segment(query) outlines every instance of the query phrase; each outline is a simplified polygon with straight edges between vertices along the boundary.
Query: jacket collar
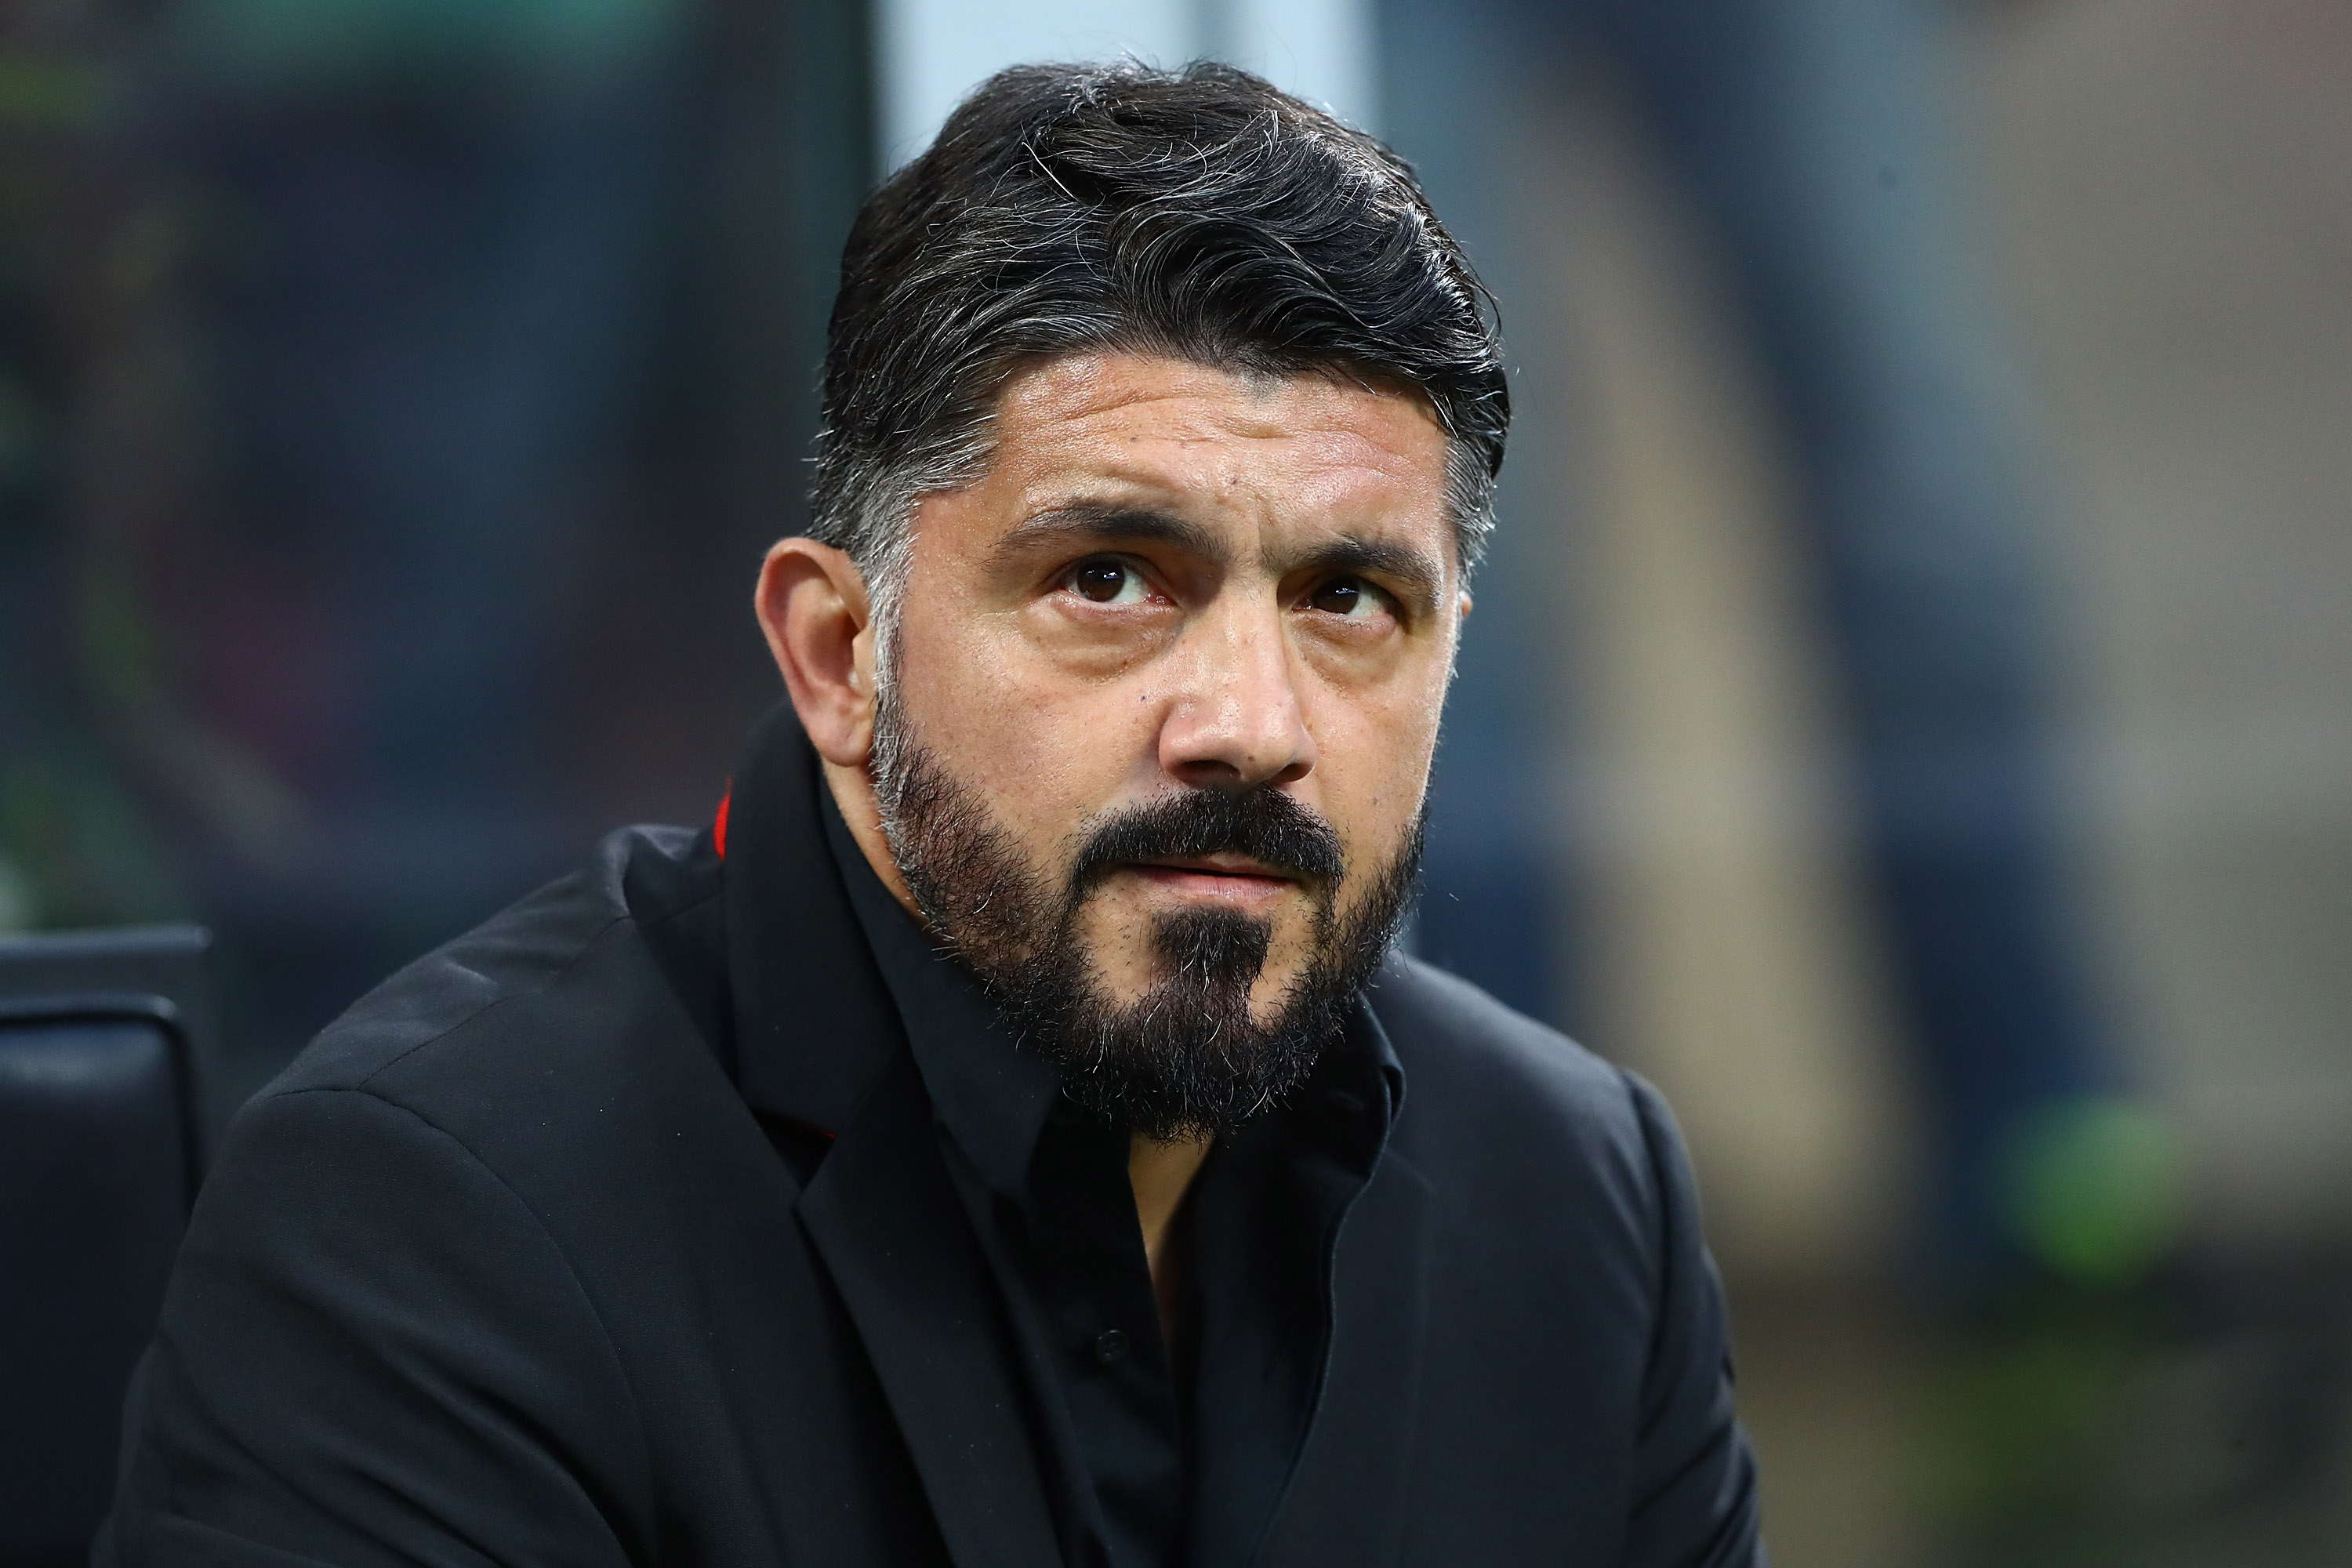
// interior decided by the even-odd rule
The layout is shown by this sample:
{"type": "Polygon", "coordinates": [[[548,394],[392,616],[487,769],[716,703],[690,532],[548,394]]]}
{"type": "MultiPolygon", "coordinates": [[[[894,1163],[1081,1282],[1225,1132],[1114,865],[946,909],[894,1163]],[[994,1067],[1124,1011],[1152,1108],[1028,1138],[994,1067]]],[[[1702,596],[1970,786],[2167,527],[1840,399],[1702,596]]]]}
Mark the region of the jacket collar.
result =
{"type": "Polygon", "coordinates": [[[822,830],[822,781],[817,761],[789,704],[778,704],[755,728],[730,789],[725,849],[725,923],[739,1090],[755,1110],[835,1134],[846,1127],[882,1071],[904,1045],[899,1021],[822,830]]]}
{"type": "Polygon", "coordinates": [[[725,907],[739,1089],[754,1110],[813,1127],[835,1139],[796,1205],[800,1222],[823,1259],[886,1394],[951,1557],[960,1568],[1027,1568],[1061,1559],[994,1284],[942,1161],[929,1099],[824,829],[824,788],[816,760],[789,707],[781,705],[757,727],[730,791],[725,848],[725,907]]]}

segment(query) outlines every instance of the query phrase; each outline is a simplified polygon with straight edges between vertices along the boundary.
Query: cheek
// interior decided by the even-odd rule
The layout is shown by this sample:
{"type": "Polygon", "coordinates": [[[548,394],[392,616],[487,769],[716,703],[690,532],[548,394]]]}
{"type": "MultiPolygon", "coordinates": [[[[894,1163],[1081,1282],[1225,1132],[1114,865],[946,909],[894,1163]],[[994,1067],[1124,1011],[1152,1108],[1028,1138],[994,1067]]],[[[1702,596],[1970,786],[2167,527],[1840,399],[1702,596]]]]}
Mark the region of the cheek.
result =
{"type": "Polygon", "coordinates": [[[1316,726],[1320,781],[1318,804],[1346,842],[1351,866],[1360,868],[1386,858],[1422,807],[1437,737],[1441,688],[1395,691],[1385,700],[1368,700],[1362,692],[1329,705],[1311,722],[1316,726]]]}
{"type": "Polygon", "coordinates": [[[1132,775],[1153,756],[1149,704],[1122,684],[1074,679],[1037,654],[1011,617],[979,617],[960,626],[909,626],[902,645],[901,701],[915,734],[959,780],[983,795],[1001,822],[1015,830],[1041,860],[1056,859],[1074,827],[1131,788],[1132,775]]]}

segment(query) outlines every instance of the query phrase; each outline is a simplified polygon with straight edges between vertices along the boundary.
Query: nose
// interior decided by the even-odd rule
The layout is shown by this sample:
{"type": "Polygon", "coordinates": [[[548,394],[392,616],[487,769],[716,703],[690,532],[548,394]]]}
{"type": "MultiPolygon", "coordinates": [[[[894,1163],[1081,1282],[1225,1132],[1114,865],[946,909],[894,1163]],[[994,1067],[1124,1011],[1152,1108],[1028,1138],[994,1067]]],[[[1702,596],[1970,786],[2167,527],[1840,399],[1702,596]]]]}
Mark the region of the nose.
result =
{"type": "Polygon", "coordinates": [[[1279,608],[1268,601],[1230,602],[1192,626],[1160,733],[1160,760],[1167,773],[1191,786],[1238,790],[1294,782],[1310,773],[1316,763],[1315,742],[1307,725],[1291,648],[1283,632],[1279,608]]]}

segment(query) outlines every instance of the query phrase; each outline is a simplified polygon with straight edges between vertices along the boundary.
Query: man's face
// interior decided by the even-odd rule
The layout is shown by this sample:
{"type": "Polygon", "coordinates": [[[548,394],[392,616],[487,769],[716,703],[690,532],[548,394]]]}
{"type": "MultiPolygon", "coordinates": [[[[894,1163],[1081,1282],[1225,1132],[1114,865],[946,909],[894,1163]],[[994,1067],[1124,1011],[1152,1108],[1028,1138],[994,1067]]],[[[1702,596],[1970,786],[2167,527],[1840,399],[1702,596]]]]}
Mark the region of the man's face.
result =
{"type": "Polygon", "coordinates": [[[1411,858],[1463,603],[1444,502],[1446,441],[1420,399],[1319,377],[1255,379],[1159,356],[1092,354],[1055,359],[1017,375],[1000,395],[989,470],[971,486],[919,503],[883,731],[908,744],[913,763],[881,784],[896,856],[932,919],[992,979],[1050,962],[1113,1012],[1181,999],[1215,1011],[1214,984],[1248,1024],[1272,1023],[1345,942],[1383,939],[1411,858]]]}

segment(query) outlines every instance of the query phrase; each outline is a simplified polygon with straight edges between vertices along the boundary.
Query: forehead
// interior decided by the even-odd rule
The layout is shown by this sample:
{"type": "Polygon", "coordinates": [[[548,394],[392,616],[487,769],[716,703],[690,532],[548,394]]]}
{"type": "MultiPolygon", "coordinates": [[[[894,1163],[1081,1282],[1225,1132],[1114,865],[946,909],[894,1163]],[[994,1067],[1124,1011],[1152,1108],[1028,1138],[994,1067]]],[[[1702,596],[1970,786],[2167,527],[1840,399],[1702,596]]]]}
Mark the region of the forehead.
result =
{"type": "Polygon", "coordinates": [[[1242,374],[1178,359],[1135,353],[1087,353],[1058,357],[1019,372],[1002,389],[995,408],[992,463],[978,487],[1017,512],[1067,500],[1074,489],[1180,502],[1266,514],[1266,520],[1443,526],[1446,435],[1420,395],[1311,374],[1286,377],[1242,374]]]}

